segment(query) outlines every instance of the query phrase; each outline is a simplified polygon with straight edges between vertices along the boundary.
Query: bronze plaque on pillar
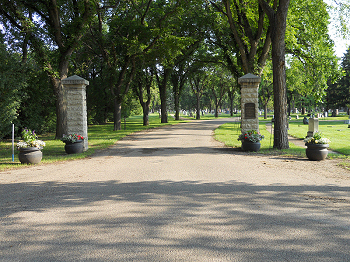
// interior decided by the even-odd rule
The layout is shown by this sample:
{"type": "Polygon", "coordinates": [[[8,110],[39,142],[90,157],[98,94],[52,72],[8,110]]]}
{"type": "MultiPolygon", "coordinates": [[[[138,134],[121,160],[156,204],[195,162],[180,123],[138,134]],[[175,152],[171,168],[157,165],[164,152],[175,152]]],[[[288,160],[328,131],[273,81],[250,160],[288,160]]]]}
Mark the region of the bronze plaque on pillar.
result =
{"type": "Polygon", "coordinates": [[[245,106],[245,114],[244,118],[247,119],[254,119],[256,118],[255,113],[255,103],[246,103],[245,106]]]}

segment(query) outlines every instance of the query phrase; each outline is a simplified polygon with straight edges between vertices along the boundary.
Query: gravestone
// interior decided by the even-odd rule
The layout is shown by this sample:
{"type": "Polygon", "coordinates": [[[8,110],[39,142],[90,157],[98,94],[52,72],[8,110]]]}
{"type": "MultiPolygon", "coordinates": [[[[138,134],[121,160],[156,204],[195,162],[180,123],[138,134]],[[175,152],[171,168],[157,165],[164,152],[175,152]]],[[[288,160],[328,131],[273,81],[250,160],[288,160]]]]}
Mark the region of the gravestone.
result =
{"type": "Polygon", "coordinates": [[[252,74],[248,74],[239,78],[238,82],[241,86],[241,129],[242,133],[250,130],[254,130],[259,131],[259,122],[258,93],[259,83],[261,82],[261,78],[252,74]]]}
{"type": "Polygon", "coordinates": [[[309,121],[309,131],[307,133],[307,137],[312,137],[317,131],[318,133],[319,123],[319,119],[317,118],[310,118],[309,121]]]}
{"type": "Polygon", "coordinates": [[[347,124],[348,124],[348,128],[350,128],[350,120],[345,120],[344,123],[347,124]]]}
{"type": "Polygon", "coordinates": [[[88,149],[87,117],[86,96],[86,86],[90,84],[88,81],[76,75],[75,75],[62,80],[62,83],[65,88],[66,92],[67,110],[67,130],[68,134],[76,133],[84,137],[84,152],[88,149]]]}
{"type": "Polygon", "coordinates": [[[309,121],[306,116],[305,118],[304,116],[303,120],[303,124],[306,124],[304,125],[309,124],[309,121]]]}

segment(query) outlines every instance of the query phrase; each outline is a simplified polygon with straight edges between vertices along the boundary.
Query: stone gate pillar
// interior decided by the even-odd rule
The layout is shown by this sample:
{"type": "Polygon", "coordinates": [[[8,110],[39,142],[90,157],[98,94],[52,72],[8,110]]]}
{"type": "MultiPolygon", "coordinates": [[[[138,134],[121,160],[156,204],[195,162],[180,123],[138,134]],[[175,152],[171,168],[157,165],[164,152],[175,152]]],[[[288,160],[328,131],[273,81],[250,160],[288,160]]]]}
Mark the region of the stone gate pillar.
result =
{"type": "Polygon", "coordinates": [[[242,133],[249,130],[255,130],[259,132],[259,122],[258,93],[259,83],[261,82],[261,78],[255,75],[249,73],[249,74],[239,78],[238,82],[241,86],[241,129],[242,133]]]}
{"type": "Polygon", "coordinates": [[[76,133],[84,137],[84,151],[88,150],[87,114],[86,97],[86,86],[90,84],[88,81],[76,75],[63,79],[62,82],[66,90],[67,112],[67,130],[68,134],[76,133]]]}

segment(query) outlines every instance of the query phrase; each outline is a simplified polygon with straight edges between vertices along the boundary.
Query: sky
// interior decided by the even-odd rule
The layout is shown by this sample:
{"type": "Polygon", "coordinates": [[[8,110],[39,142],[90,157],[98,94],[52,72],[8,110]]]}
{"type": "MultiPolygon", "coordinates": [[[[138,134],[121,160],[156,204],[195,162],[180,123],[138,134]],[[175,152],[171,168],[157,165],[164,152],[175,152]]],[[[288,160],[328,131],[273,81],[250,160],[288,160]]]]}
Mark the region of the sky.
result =
{"type": "MultiPolygon", "coordinates": [[[[335,13],[329,12],[331,18],[330,20],[330,24],[328,28],[330,37],[334,42],[335,46],[334,50],[337,57],[342,58],[344,54],[350,45],[350,35],[347,36],[347,39],[344,39],[337,28],[337,18],[336,20],[337,14],[335,13]]],[[[333,0],[325,0],[323,1],[329,5],[335,5],[335,1],[333,0]]],[[[336,2],[338,2],[338,4],[342,2],[344,0],[341,0],[336,2]]]]}
{"type": "Polygon", "coordinates": [[[333,40],[335,45],[334,50],[335,53],[337,57],[342,58],[347,49],[350,45],[350,40],[343,39],[342,37],[334,33],[331,33],[330,31],[330,36],[332,40],[333,40]]]}

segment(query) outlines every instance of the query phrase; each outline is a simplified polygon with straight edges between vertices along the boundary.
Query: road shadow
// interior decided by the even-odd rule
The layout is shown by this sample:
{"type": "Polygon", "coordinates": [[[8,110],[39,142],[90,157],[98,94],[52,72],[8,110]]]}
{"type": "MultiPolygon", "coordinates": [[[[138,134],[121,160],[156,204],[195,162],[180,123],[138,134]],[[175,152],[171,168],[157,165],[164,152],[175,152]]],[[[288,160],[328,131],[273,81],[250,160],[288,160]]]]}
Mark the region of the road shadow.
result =
{"type": "Polygon", "coordinates": [[[122,183],[118,181],[103,181],[99,182],[70,183],[56,182],[0,184],[0,220],[1,224],[0,253],[3,261],[350,261],[350,223],[348,219],[350,212],[350,188],[337,186],[311,186],[307,185],[291,186],[279,184],[263,186],[232,181],[224,183],[207,183],[200,181],[146,181],[131,183],[122,183]]]}

